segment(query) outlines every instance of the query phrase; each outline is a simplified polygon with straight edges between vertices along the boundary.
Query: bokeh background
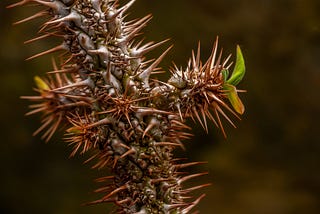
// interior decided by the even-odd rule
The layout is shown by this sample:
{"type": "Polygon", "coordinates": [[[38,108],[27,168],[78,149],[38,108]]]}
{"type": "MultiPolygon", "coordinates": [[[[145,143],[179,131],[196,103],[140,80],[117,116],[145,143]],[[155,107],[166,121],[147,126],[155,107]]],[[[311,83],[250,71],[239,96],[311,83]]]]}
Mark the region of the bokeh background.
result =
{"type": "MultiPolygon", "coordinates": [[[[194,130],[195,137],[186,144],[187,152],[178,151],[178,156],[184,156],[193,161],[208,161],[208,164],[193,168],[195,172],[208,171],[209,175],[192,182],[198,184],[210,181],[213,185],[204,189],[207,195],[197,208],[204,214],[320,214],[320,130],[320,0],[142,0],[138,0],[130,11],[129,18],[137,18],[152,12],[154,18],[144,30],[146,41],[170,38],[175,47],[161,64],[166,70],[171,66],[173,61],[178,65],[184,65],[200,39],[202,45],[203,61],[208,57],[215,38],[218,34],[226,57],[230,53],[235,53],[236,44],[240,44],[246,61],[247,73],[239,87],[248,91],[240,95],[246,106],[246,111],[241,121],[236,121],[238,128],[233,130],[226,122],[227,139],[211,124],[208,135],[197,126],[194,130]]],[[[26,58],[58,43],[49,39],[28,45],[23,45],[23,41],[33,38],[42,21],[35,21],[17,26],[10,24],[31,14],[40,8],[28,7],[6,10],[5,6],[15,1],[0,0],[0,129],[1,133],[0,154],[0,212],[8,214],[42,213],[59,214],[108,213],[110,207],[106,205],[90,206],[81,206],[81,204],[96,199],[97,195],[91,192],[98,186],[92,181],[104,172],[91,170],[89,165],[81,165],[86,156],[68,159],[70,150],[61,139],[61,135],[57,135],[47,145],[38,137],[32,137],[32,132],[39,126],[39,116],[24,118],[29,102],[19,99],[19,96],[33,94],[33,77],[51,70],[50,56],[24,62],[26,58]]],[[[165,46],[149,54],[151,58],[158,56],[165,46]]]]}

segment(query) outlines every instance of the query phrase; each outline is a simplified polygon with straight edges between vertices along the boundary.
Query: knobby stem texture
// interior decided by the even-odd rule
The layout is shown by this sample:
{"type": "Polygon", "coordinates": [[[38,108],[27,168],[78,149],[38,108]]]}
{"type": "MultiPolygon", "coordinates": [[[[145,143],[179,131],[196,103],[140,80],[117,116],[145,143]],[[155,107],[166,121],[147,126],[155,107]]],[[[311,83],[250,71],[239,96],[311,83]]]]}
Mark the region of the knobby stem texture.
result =
{"type": "Polygon", "coordinates": [[[211,120],[225,134],[221,121],[222,117],[235,126],[225,111],[237,118],[244,112],[244,107],[238,96],[236,86],[243,77],[245,69],[241,49],[237,47],[237,57],[233,72],[229,75],[230,65],[229,61],[230,55],[226,58],[222,58],[222,52],[218,52],[218,42],[216,38],[210,58],[203,64],[200,59],[200,45],[192,55],[185,69],[174,66],[170,71],[172,75],[166,83],[149,77],[159,72],[158,65],[171,48],[166,49],[156,60],[145,60],[145,54],[163,44],[166,40],[157,43],[149,42],[145,44],[137,37],[150,19],[151,15],[135,20],[127,20],[125,14],[136,0],[132,0],[120,7],[117,0],[24,0],[8,6],[8,8],[29,4],[38,5],[43,10],[15,23],[19,24],[37,18],[46,19],[39,31],[39,36],[26,42],[28,43],[49,37],[58,37],[62,39],[62,44],[28,58],[31,59],[55,52],[62,52],[58,59],[52,59],[53,70],[44,77],[35,77],[38,95],[21,97],[37,103],[30,105],[31,110],[27,115],[42,113],[42,124],[35,134],[42,133],[42,138],[48,141],[60,126],[66,129],[66,141],[73,147],[72,156],[89,152],[90,158],[85,162],[93,162],[93,168],[103,169],[109,168],[114,175],[96,179],[104,185],[95,192],[103,193],[103,197],[88,204],[111,202],[116,205],[115,213],[133,213],[137,214],[158,213],[186,214],[203,198],[204,194],[190,200],[190,192],[210,185],[206,184],[187,188],[183,187],[185,181],[208,173],[186,174],[179,171],[183,168],[204,163],[200,162],[184,163],[179,159],[173,157],[173,150],[178,147],[184,148],[181,141],[190,137],[189,128],[184,122],[189,117],[198,122],[208,131],[207,120],[211,120]]]}

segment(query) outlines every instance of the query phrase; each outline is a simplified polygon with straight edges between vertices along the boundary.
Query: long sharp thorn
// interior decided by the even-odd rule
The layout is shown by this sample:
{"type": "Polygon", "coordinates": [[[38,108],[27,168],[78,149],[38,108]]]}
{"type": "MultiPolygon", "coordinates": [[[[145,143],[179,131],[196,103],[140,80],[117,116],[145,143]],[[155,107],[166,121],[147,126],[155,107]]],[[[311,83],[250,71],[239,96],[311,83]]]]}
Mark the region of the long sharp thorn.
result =
{"type": "Polygon", "coordinates": [[[96,193],[104,193],[110,190],[110,186],[105,186],[107,187],[102,187],[95,190],[93,191],[96,193]]]}
{"type": "Polygon", "coordinates": [[[205,130],[208,134],[208,128],[206,119],[206,115],[204,109],[202,108],[200,108],[201,114],[204,122],[205,130]]]}
{"type": "Polygon", "coordinates": [[[190,179],[201,176],[209,174],[207,173],[209,172],[205,172],[203,173],[199,173],[193,174],[183,177],[178,180],[179,185],[180,184],[190,179]]]}
{"type": "Polygon", "coordinates": [[[111,192],[107,195],[102,198],[101,200],[104,201],[108,199],[113,195],[128,188],[127,185],[127,184],[124,185],[119,187],[111,192]]]}
{"type": "Polygon", "coordinates": [[[195,70],[197,67],[195,55],[194,50],[192,50],[192,59],[191,57],[192,61],[192,65],[195,70]]]}
{"type": "Polygon", "coordinates": [[[106,176],[104,177],[98,178],[93,181],[98,182],[105,182],[106,180],[110,180],[115,178],[115,176],[106,176]]]}
{"type": "Polygon", "coordinates": [[[180,169],[188,167],[197,165],[209,163],[205,161],[203,162],[194,162],[179,164],[175,165],[176,168],[180,169]]]}
{"type": "Polygon", "coordinates": [[[60,45],[59,45],[53,48],[48,50],[35,55],[28,58],[25,60],[30,60],[44,55],[52,53],[58,51],[62,50],[66,50],[66,47],[62,44],[60,45]]]}
{"type": "Polygon", "coordinates": [[[233,123],[231,119],[227,116],[221,108],[217,105],[216,107],[217,109],[229,123],[235,128],[236,128],[235,124],[233,123]]]}
{"type": "Polygon", "coordinates": [[[218,47],[218,38],[217,36],[213,47],[212,53],[210,59],[211,57],[210,70],[212,70],[214,68],[216,55],[218,47]]]}
{"type": "Polygon", "coordinates": [[[196,62],[196,66],[197,68],[200,64],[200,52],[201,46],[200,48],[201,45],[199,40],[198,45],[196,57],[196,59],[195,64],[196,62]]]}
{"type": "MultiPolygon", "coordinates": [[[[57,73],[55,73],[55,76],[59,86],[60,86],[64,85],[62,83],[62,81],[59,74],[57,73]]],[[[52,57],[51,59],[53,67],[53,68],[56,72],[58,69],[58,67],[54,58],[52,57]]]]}
{"type": "Polygon", "coordinates": [[[120,156],[120,158],[123,158],[127,156],[128,155],[132,154],[136,152],[134,149],[131,149],[129,150],[120,156]]]}
{"type": "Polygon", "coordinates": [[[214,67],[212,74],[214,76],[218,75],[218,72],[221,71],[221,64],[220,66],[222,55],[223,49],[221,49],[219,56],[214,67]]]}
{"type": "Polygon", "coordinates": [[[47,127],[53,120],[53,117],[49,117],[51,118],[47,118],[45,122],[45,123],[42,124],[33,134],[33,136],[37,135],[37,134],[47,127]]]}
{"type": "Polygon", "coordinates": [[[146,128],[142,136],[143,139],[148,132],[150,130],[156,125],[157,125],[157,120],[156,122],[153,118],[149,123],[149,124],[146,128]]]}
{"type": "Polygon", "coordinates": [[[182,113],[180,108],[180,104],[178,103],[177,102],[176,107],[177,108],[180,118],[180,120],[183,121],[183,118],[182,113]]]}
{"type": "Polygon", "coordinates": [[[97,157],[98,155],[98,153],[93,155],[85,161],[84,160],[84,164],[86,164],[97,157]]]}
{"type": "Polygon", "coordinates": [[[38,113],[39,112],[46,110],[47,108],[45,105],[44,107],[35,109],[25,114],[27,116],[38,113]]]}
{"type": "Polygon", "coordinates": [[[33,42],[46,38],[52,36],[49,34],[44,34],[46,35],[42,35],[38,37],[25,41],[24,44],[32,43],[33,42]]]}
{"type": "Polygon", "coordinates": [[[37,100],[43,100],[43,97],[41,96],[20,96],[21,99],[26,99],[34,101],[37,100]]]}
{"type": "Polygon", "coordinates": [[[236,117],[236,118],[241,119],[227,104],[217,97],[214,93],[210,93],[210,94],[209,96],[214,99],[214,100],[220,104],[225,108],[236,117]]]}
{"type": "Polygon", "coordinates": [[[83,204],[84,205],[92,205],[99,204],[105,202],[113,202],[116,200],[114,199],[108,199],[104,200],[101,199],[97,200],[83,204]]]}
{"type": "Polygon", "coordinates": [[[88,81],[86,80],[82,80],[84,81],[74,83],[67,85],[57,88],[50,90],[53,92],[60,91],[65,89],[77,87],[86,86],[88,85],[88,81]]]}
{"type": "Polygon", "coordinates": [[[206,183],[208,184],[204,184],[196,186],[186,189],[180,190],[180,193],[188,193],[202,188],[207,187],[213,185],[210,183],[206,183]]]}
{"type": "Polygon", "coordinates": [[[134,29],[139,26],[143,23],[145,23],[149,21],[151,21],[149,20],[153,17],[151,16],[153,15],[149,14],[139,20],[134,22],[134,23],[129,26],[128,27],[128,31],[132,31],[130,30],[134,29]]]}
{"type": "Polygon", "coordinates": [[[50,132],[46,138],[46,142],[48,142],[51,138],[58,128],[62,120],[62,114],[60,114],[58,119],[53,126],[50,132]]]}
{"type": "Polygon", "coordinates": [[[165,142],[158,142],[154,144],[157,146],[177,146],[181,147],[181,144],[179,143],[165,142]]]}
{"type": "Polygon", "coordinates": [[[227,58],[223,61],[222,67],[225,68],[225,67],[232,55],[233,54],[229,54],[227,58]]]}
{"type": "Polygon", "coordinates": [[[130,8],[136,0],[132,0],[125,5],[119,9],[118,10],[119,12],[120,10],[122,14],[130,8]]]}
{"type": "Polygon", "coordinates": [[[117,163],[120,158],[121,157],[117,156],[114,158],[114,160],[113,164],[112,169],[114,169],[117,163]]]}
{"type": "Polygon", "coordinates": [[[52,0],[48,1],[50,0],[31,0],[41,5],[48,7],[54,11],[56,15],[57,14],[61,13],[65,15],[66,11],[67,13],[67,9],[66,5],[63,4],[62,1],[52,0]]]}
{"type": "Polygon", "coordinates": [[[48,15],[48,12],[46,11],[41,11],[31,16],[21,20],[13,23],[13,25],[15,25],[23,23],[39,17],[46,15],[48,15]]]}
{"type": "Polygon", "coordinates": [[[147,53],[163,44],[170,40],[171,39],[166,39],[150,46],[143,48],[143,46],[140,54],[141,56],[147,53]]]}
{"type": "Polygon", "coordinates": [[[191,130],[192,128],[177,120],[172,120],[172,122],[177,124],[186,129],[187,129],[191,130]]]}
{"type": "Polygon", "coordinates": [[[175,204],[165,205],[167,206],[169,210],[177,208],[180,208],[191,204],[189,203],[179,203],[175,204]]]}
{"type": "Polygon", "coordinates": [[[99,121],[94,123],[87,126],[86,128],[90,128],[102,125],[106,125],[111,123],[111,120],[110,119],[106,117],[107,118],[102,119],[99,121]]]}
{"type": "Polygon", "coordinates": [[[171,46],[158,57],[145,71],[138,75],[142,79],[146,79],[150,76],[151,72],[155,69],[165,56],[170,50],[173,46],[172,44],[171,46]]]}
{"type": "Polygon", "coordinates": [[[140,34],[137,33],[147,24],[145,23],[146,24],[142,24],[134,29],[134,30],[127,35],[125,36],[125,40],[123,40],[123,42],[127,42],[131,40],[136,36],[140,34]]]}
{"type": "Polygon", "coordinates": [[[184,209],[182,211],[183,214],[189,213],[189,211],[193,208],[199,203],[201,199],[205,197],[205,194],[202,194],[200,197],[193,202],[192,203],[191,205],[184,209]]]}
{"type": "Polygon", "coordinates": [[[216,121],[210,112],[211,111],[206,111],[206,113],[210,120],[218,127],[218,125],[216,121]]]}
{"type": "Polygon", "coordinates": [[[205,129],[205,128],[204,124],[203,124],[201,119],[196,108],[194,107],[191,109],[193,110],[193,114],[196,116],[201,126],[205,129]]]}
{"type": "Polygon", "coordinates": [[[219,128],[220,128],[222,132],[224,137],[226,138],[226,134],[223,126],[219,115],[217,110],[215,107],[214,112],[218,121],[219,128]]]}
{"type": "Polygon", "coordinates": [[[23,0],[21,1],[7,6],[5,7],[9,9],[10,8],[11,8],[23,5],[29,2],[32,2],[34,0],[23,0]]]}
{"type": "Polygon", "coordinates": [[[115,201],[115,203],[118,205],[123,205],[121,204],[127,203],[133,200],[129,198],[127,198],[119,201],[115,201]]]}

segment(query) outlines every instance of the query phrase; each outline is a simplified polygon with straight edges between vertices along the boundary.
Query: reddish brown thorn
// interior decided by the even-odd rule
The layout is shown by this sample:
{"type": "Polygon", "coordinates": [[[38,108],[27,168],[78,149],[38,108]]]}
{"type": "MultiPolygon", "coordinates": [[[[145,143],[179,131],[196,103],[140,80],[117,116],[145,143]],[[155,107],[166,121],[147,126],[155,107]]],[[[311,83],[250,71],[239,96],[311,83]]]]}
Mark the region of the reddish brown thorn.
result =
{"type": "Polygon", "coordinates": [[[172,210],[173,209],[185,207],[186,206],[191,204],[189,203],[175,203],[177,204],[164,205],[164,208],[167,210],[172,210]]]}
{"type": "Polygon", "coordinates": [[[181,213],[186,214],[187,213],[199,203],[201,199],[205,197],[205,194],[202,194],[200,197],[193,202],[192,203],[191,205],[181,211],[183,212],[181,213]]]}
{"type": "Polygon", "coordinates": [[[202,188],[207,187],[213,185],[210,183],[206,183],[208,184],[204,184],[192,187],[187,189],[183,189],[178,191],[180,195],[181,194],[187,194],[191,192],[202,188]]]}
{"type": "Polygon", "coordinates": [[[47,110],[47,106],[43,106],[43,107],[38,108],[31,111],[25,114],[26,116],[30,116],[30,115],[34,114],[47,110]]]}
{"type": "Polygon", "coordinates": [[[47,127],[54,119],[53,116],[48,116],[50,117],[46,117],[43,121],[44,122],[33,134],[33,136],[37,135],[37,134],[47,127]]]}
{"type": "Polygon", "coordinates": [[[111,180],[115,178],[115,176],[106,176],[104,177],[98,178],[93,181],[98,182],[104,182],[108,180],[111,180]]]}
{"type": "Polygon", "coordinates": [[[223,116],[235,129],[236,127],[229,117],[225,114],[223,110],[217,105],[216,108],[223,116]]]}
{"type": "Polygon", "coordinates": [[[151,16],[149,19],[147,19],[142,23],[138,25],[133,29],[132,30],[129,34],[124,37],[125,39],[121,42],[125,42],[126,40],[126,42],[131,40],[136,36],[137,36],[139,31],[144,27],[145,27],[147,23],[151,20],[151,16]]]}
{"type": "Polygon", "coordinates": [[[213,46],[212,51],[210,58],[210,70],[213,70],[216,63],[215,62],[216,55],[218,47],[218,36],[217,36],[213,46]]]}
{"type": "Polygon", "coordinates": [[[177,120],[171,120],[171,122],[176,124],[180,126],[185,129],[192,130],[192,128],[181,122],[177,120]]]}
{"type": "Polygon", "coordinates": [[[26,44],[34,42],[48,37],[53,36],[49,34],[45,34],[43,35],[42,35],[38,37],[25,41],[24,44],[26,44]]]}
{"type": "Polygon", "coordinates": [[[125,183],[124,185],[117,188],[111,192],[107,195],[102,198],[101,201],[104,202],[104,201],[109,199],[110,197],[119,192],[127,189],[128,187],[127,183],[126,185],[125,183]]]}
{"type": "Polygon", "coordinates": [[[112,164],[112,169],[114,169],[117,163],[120,158],[119,156],[115,156],[114,159],[113,166],[112,164]]]}
{"type": "MultiPolygon", "coordinates": [[[[81,146],[81,143],[80,142],[76,142],[76,144],[73,148],[73,149],[70,155],[69,154],[69,158],[74,157],[76,153],[77,153],[81,146]]],[[[75,142],[71,142],[74,143],[75,143],[75,142]]]]}
{"type": "Polygon", "coordinates": [[[94,166],[90,167],[94,169],[95,168],[101,169],[107,165],[111,159],[110,155],[109,157],[108,157],[104,160],[99,160],[98,163],[97,162],[94,166]]]}
{"type": "Polygon", "coordinates": [[[156,146],[177,146],[181,147],[181,144],[179,143],[165,142],[157,142],[153,144],[156,146]]]}
{"type": "Polygon", "coordinates": [[[13,23],[13,25],[15,25],[23,23],[31,20],[42,16],[50,14],[47,12],[49,11],[44,10],[46,11],[41,11],[31,16],[21,20],[13,23]]]}
{"type": "Polygon", "coordinates": [[[144,80],[148,79],[152,71],[154,71],[154,70],[162,60],[165,56],[170,50],[173,46],[172,44],[166,51],[165,51],[144,71],[138,75],[139,78],[143,80],[144,80]]]}
{"type": "Polygon", "coordinates": [[[171,39],[166,39],[164,40],[149,46],[147,43],[145,46],[144,46],[138,49],[140,57],[141,56],[142,56],[154,49],[170,40],[171,39]],[[142,51],[139,51],[140,50],[142,51]]]}
{"type": "Polygon", "coordinates": [[[119,201],[117,199],[115,202],[116,204],[121,206],[122,204],[131,202],[133,200],[131,198],[127,198],[119,201]]]}
{"type": "Polygon", "coordinates": [[[85,161],[84,160],[84,164],[86,164],[91,161],[97,157],[99,153],[93,155],[85,161]]]}
{"type": "MultiPolygon", "coordinates": [[[[227,58],[223,61],[222,66],[222,68],[225,68],[227,63],[228,63],[229,59],[231,58],[232,54],[229,54],[227,58]]],[[[232,61],[227,67],[227,70],[229,66],[230,67],[232,65],[232,61]]]]}
{"type": "Polygon", "coordinates": [[[148,132],[149,131],[155,126],[159,123],[156,119],[152,119],[149,123],[147,127],[146,128],[143,133],[142,137],[143,139],[148,132]]]}
{"type": "Polygon", "coordinates": [[[204,123],[204,127],[207,134],[208,132],[208,128],[206,118],[205,110],[202,108],[200,108],[200,110],[204,123]]]}
{"type": "Polygon", "coordinates": [[[119,157],[122,158],[126,157],[126,156],[131,154],[136,153],[135,149],[132,148],[126,152],[119,157]]]}
{"type": "Polygon", "coordinates": [[[41,96],[20,96],[21,99],[26,99],[34,101],[43,100],[43,97],[41,96]]]}
{"type": "Polygon", "coordinates": [[[102,187],[95,190],[93,191],[96,193],[102,193],[109,192],[111,188],[112,187],[108,186],[106,187],[102,187]]]}
{"type": "Polygon", "coordinates": [[[23,5],[33,1],[34,0],[23,0],[21,1],[7,6],[5,7],[9,9],[10,8],[11,8],[23,5]]]}
{"type": "Polygon", "coordinates": [[[193,174],[183,177],[178,180],[178,184],[180,184],[190,179],[201,176],[209,174],[207,173],[209,172],[205,172],[203,173],[199,173],[193,174]]]}
{"type": "Polygon", "coordinates": [[[62,45],[59,45],[53,48],[48,50],[35,55],[28,58],[25,60],[30,60],[44,55],[52,53],[57,51],[66,50],[66,48],[64,44],[60,44],[62,45]]]}
{"type": "Polygon", "coordinates": [[[215,124],[216,127],[219,127],[216,121],[210,112],[211,111],[206,111],[206,113],[208,117],[210,120],[211,121],[215,124]]]}
{"type": "Polygon", "coordinates": [[[47,139],[44,141],[48,142],[51,138],[58,128],[62,120],[62,114],[59,114],[58,120],[53,125],[50,129],[48,129],[46,133],[42,136],[43,140],[45,138],[47,139]]]}
{"type": "Polygon", "coordinates": [[[175,163],[173,162],[184,161],[189,160],[186,158],[175,158],[170,161],[170,162],[175,163]]]}
{"type": "Polygon", "coordinates": [[[51,74],[67,73],[74,73],[76,70],[76,68],[67,68],[65,69],[59,69],[61,70],[55,69],[54,71],[50,71],[46,73],[51,74]]]}
{"type": "Polygon", "coordinates": [[[206,161],[202,162],[193,162],[181,164],[177,164],[174,166],[178,169],[180,169],[188,167],[197,165],[209,163],[206,161]]]}
{"type": "Polygon", "coordinates": [[[155,109],[157,108],[141,107],[132,106],[132,109],[135,109],[136,112],[141,114],[142,115],[158,114],[172,115],[171,114],[173,113],[171,112],[166,111],[155,109]]]}
{"type": "Polygon", "coordinates": [[[218,125],[220,125],[218,127],[220,128],[225,138],[226,138],[226,134],[223,126],[221,121],[220,117],[216,108],[214,108],[214,112],[216,117],[218,121],[218,125]]]}
{"type": "Polygon", "coordinates": [[[73,107],[86,106],[90,106],[90,104],[86,102],[82,101],[78,101],[80,102],[77,102],[65,104],[58,106],[57,105],[57,109],[61,109],[73,107]]]}
{"type": "Polygon", "coordinates": [[[194,106],[192,107],[193,113],[197,118],[202,127],[205,129],[205,128],[204,124],[203,124],[201,119],[198,113],[198,111],[196,107],[194,106]]]}
{"type": "Polygon", "coordinates": [[[169,181],[173,179],[167,178],[159,178],[157,179],[153,179],[151,180],[151,184],[154,184],[165,181],[169,181]]]}
{"type": "Polygon", "coordinates": [[[101,199],[87,203],[83,204],[84,205],[89,206],[87,205],[92,205],[99,204],[105,202],[113,202],[117,199],[112,198],[112,199],[103,200],[101,199]]]}

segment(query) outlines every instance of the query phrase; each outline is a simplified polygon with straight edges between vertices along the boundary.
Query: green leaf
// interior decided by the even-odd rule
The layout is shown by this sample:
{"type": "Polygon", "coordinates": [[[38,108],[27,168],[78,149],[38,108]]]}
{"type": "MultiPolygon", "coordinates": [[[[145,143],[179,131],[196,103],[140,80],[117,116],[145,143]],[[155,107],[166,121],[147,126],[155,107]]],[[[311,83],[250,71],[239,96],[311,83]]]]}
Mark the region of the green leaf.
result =
{"type": "Polygon", "coordinates": [[[245,74],[245,64],[243,56],[239,45],[237,45],[237,52],[236,63],[233,71],[231,76],[227,81],[227,83],[235,86],[242,80],[245,74]]]}
{"type": "Polygon", "coordinates": [[[229,71],[227,69],[223,69],[221,72],[223,77],[224,82],[226,82],[229,75],[229,71]]]}
{"type": "Polygon", "coordinates": [[[232,85],[228,84],[226,84],[223,86],[226,91],[229,100],[235,111],[240,114],[243,114],[245,110],[245,108],[237,93],[236,87],[232,85]]]}
{"type": "Polygon", "coordinates": [[[40,76],[36,76],[35,75],[34,80],[39,90],[40,89],[42,91],[46,90],[46,91],[50,90],[50,89],[46,82],[39,77],[40,76]]]}

